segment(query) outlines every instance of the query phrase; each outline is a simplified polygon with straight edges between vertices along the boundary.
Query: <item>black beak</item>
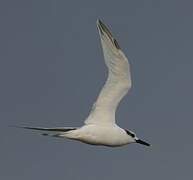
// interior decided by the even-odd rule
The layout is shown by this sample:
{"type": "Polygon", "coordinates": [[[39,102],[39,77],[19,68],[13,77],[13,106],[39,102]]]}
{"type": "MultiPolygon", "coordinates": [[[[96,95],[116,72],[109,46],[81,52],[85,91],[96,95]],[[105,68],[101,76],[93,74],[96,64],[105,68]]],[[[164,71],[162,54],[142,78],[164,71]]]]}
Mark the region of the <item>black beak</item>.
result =
{"type": "Polygon", "coordinates": [[[137,143],[148,146],[150,146],[150,144],[146,142],[139,139],[137,139],[136,142],[137,143]]]}

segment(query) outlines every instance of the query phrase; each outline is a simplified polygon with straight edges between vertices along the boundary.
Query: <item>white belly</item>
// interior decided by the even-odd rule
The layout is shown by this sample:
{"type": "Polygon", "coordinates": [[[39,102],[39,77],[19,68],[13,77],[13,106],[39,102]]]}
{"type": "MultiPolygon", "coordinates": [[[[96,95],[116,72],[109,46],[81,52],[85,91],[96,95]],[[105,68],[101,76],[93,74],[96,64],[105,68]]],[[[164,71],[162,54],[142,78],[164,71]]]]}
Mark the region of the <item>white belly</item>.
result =
{"type": "Polygon", "coordinates": [[[120,146],[125,145],[132,142],[132,141],[124,130],[115,125],[109,126],[106,125],[106,126],[93,125],[89,124],[91,125],[86,125],[76,130],[72,131],[67,134],[63,135],[66,137],[70,139],[78,140],[82,142],[95,145],[114,146],[120,146]]]}

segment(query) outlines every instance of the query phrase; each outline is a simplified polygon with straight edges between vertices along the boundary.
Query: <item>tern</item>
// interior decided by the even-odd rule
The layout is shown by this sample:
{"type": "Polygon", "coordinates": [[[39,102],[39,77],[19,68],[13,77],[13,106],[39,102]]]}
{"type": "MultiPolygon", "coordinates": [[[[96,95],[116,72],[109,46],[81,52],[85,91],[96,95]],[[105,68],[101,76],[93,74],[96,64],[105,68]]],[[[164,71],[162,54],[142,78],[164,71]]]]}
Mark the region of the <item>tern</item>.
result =
{"type": "Polygon", "coordinates": [[[93,105],[91,110],[82,127],[62,127],[48,128],[40,127],[18,126],[22,128],[41,131],[43,135],[47,135],[55,137],[65,138],[80,141],[87,144],[95,145],[99,145],[112,147],[116,147],[126,145],[132,143],[139,143],[143,145],[150,146],[150,144],[138,138],[135,133],[129,130],[121,128],[116,124],[115,120],[115,116],[116,110],[120,102],[127,93],[131,87],[131,81],[130,66],[128,60],[123,52],[120,47],[116,39],[112,35],[112,34],[105,24],[101,20],[97,20],[97,26],[99,33],[100,38],[104,56],[105,63],[108,69],[108,76],[106,81],[96,101],[93,105]]]}

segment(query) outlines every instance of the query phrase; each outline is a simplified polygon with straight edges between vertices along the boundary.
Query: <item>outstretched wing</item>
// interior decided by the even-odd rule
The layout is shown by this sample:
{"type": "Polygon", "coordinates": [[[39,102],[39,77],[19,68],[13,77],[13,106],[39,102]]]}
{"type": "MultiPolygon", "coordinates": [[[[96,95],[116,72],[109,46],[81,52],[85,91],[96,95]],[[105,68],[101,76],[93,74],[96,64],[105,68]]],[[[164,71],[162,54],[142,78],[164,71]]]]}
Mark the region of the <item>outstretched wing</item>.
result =
{"type": "Polygon", "coordinates": [[[131,86],[131,82],[130,69],[128,61],[126,57],[120,48],[119,44],[118,43],[113,37],[111,33],[105,25],[99,20],[98,19],[97,24],[97,25],[101,41],[103,51],[104,55],[105,63],[108,69],[108,76],[107,80],[98,97],[92,108],[92,110],[89,115],[85,122],[87,124],[100,124],[111,123],[111,124],[115,123],[115,112],[118,105],[121,100],[127,93],[131,86]]]}
{"type": "MultiPolygon", "coordinates": [[[[11,126],[13,127],[26,129],[38,131],[45,132],[49,133],[47,132],[55,132],[62,133],[74,130],[78,129],[74,127],[55,127],[51,128],[39,127],[22,126],[11,126]]],[[[44,136],[46,133],[43,133],[44,136]]]]}

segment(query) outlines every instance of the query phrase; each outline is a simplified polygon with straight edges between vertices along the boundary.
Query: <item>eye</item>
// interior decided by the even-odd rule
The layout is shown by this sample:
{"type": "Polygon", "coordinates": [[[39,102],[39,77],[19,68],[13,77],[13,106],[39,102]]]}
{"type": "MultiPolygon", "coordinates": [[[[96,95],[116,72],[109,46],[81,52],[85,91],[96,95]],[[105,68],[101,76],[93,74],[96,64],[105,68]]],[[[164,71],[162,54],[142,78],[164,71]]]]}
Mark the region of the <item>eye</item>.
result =
{"type": "Polygon", "coordinates": [[[136,135],[132,132],[128,130],[125,130],[127,134],[134,138],[135,136],[136,135]]]}

